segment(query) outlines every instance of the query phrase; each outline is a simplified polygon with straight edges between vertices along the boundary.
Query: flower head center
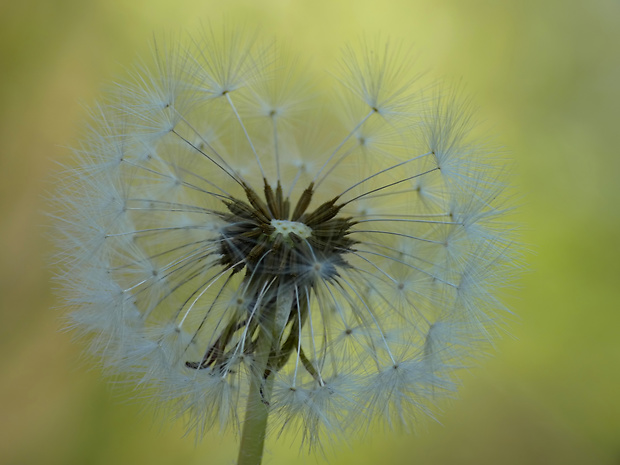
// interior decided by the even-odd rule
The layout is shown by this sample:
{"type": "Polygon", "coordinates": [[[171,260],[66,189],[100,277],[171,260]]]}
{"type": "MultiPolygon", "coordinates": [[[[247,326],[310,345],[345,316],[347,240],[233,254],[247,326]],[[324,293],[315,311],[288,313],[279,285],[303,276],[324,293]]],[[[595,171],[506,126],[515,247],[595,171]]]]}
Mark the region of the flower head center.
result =
{"type": "Polygon", "coordinates": [[[274,230],[274,231],[271,235],[271,239],[275,239],[278,234],[282,235],[284,239],[288,239],[289,234],[294,234],[298,236],[303,239],[306,239],[311,236],[312,229],[303,223],[295,221],[283,220],[272,219],[270,223],[274,230]]]}
{"type": "Polygon", "coordinates": [[[314,184],[306,187],[293,209],[289,198],[285,198],[279,183],[274,191],[265,179],[263,198],[251,188],[244,185],[246,201],[230,197],[225,203],[228,213],[222,211],[221,216],[227,225],[222,228],[220,241],[221,265],[230,266],[237,272],[245,268],[254,275],[253,281],[268,280],[277,277],[279,284],[292,283],[298,286],[310,284],[303,279],[311,279],[307,275],[315,262],[331,263],[329,275],[321,274],[322,279],[329,279],[335,275],[334,266],[347,266],[343,256],[349,253],[355,241],[349,238],[350,229],[355,223],[350,217],[340,216],[341,205],[336,204],[337,198],[325,202],[312,210],[308,210],[314,191],[314,184]]]}

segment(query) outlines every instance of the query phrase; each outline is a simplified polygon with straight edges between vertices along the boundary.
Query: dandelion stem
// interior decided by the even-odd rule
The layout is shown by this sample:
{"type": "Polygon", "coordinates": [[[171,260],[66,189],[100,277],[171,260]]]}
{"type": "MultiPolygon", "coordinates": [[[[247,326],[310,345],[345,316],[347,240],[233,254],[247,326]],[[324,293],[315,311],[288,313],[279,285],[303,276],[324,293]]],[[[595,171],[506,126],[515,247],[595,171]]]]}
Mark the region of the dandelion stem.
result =
{"type": "Polygon", "coordinates": [[[251,378],[244,421],[237,465],[261,465],[269,411],[269,403],[273,386],[274,377],[268,368],[273,338],[271,329],[262,326],[257,349],[253,374],[251,378]],[[270,373],[266,378],[265,373],[270,373]]]}

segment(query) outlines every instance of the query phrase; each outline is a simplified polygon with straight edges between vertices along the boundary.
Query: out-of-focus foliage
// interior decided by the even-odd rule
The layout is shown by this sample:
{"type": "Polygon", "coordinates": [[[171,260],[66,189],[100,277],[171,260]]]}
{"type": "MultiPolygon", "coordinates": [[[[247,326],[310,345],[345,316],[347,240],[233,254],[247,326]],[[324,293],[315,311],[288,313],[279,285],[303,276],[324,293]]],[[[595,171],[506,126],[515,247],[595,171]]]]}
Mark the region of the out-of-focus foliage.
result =
{"type": "MultiPolygon", "coordinates": [[[[260,30],[292,44],[317,70],[333,63],[341,45],[362,35],[388,34],[415,44],[420,70],[464,84],[479,105],[487,127],[514,156],[522,206],[518,220],[527,226],[522,237],[531,247],[529,270],[510,304],[517,314],[511,336],[498,343],[498,354],[466,378],[458,403],[446,404],[440,424],[430,423],[413,437],[400,433],[376,432],[369,441],[339,444],[329,463],[504,464],[616,464],[620,457],[620,356],[619,269],[620,193],[618,148],[620,144],[620,60],[616,45],[620,40],[620,5],[614,1],[518,1],[396,0],[388,2],[361,0],[303,2],[290,0],[241,1],[120,1],[33,0],[0,4],[0,392],[0,463],[31,464],[230,463],[236,453],[235,437],[211,435],[196,447],[177,424],[161,431],[148,412],[140,416],[140,402],[124,403],[122,398],[141,394],[134,391],[118,396],[79,355],[80,349],[60,327],[45,262],[51,251],[43,236],[45,192],[54,188],[48,180],[55,161],[68,160],[68,147],[78,139],[85,112],[79,101],[91,104],[103,85],[118,76],[136,55],[145,55],[153,32],[173,34],[197,29],[200,24],[226,22],[260,30]]],[[[294,444],[268,445],[268,463],[317,463],[294,444]]]]}

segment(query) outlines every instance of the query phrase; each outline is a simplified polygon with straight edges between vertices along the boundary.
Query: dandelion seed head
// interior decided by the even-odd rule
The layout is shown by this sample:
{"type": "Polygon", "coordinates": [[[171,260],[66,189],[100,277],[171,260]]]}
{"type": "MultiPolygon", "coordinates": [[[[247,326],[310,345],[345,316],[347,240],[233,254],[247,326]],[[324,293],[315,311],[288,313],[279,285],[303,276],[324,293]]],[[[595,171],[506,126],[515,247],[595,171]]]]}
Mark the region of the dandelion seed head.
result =
{"type": "Polygon", "coordinates": [[[185,418],[188,428],[201,437],[212,427],[237,430],[251,384],[258,382],[271,414],[270,429],[274,434],[298,434],[310,448],[330,437],[364,429],[376,421],[413,428],[422,416],[434,415],[436,400],[455,391],[458,370],[486,351],[501,330],[505,308],[496,295],[514,273],[517,251],[514,228],[503,219],[510,209],[501,158],[472,137],[472,114],[454,93],[422,99],[407,51],[399,44],[379,42],[347,47],[336,77],[342,85],[340,98],[323,100],[299,59],[284,58],[281,47],[263,46],[256,36],[208,30],[185,46],[156,40],[152,63],[142,63],[93,109],[85,140],[75,151],[76,166],[63,172],[57,213],[60,273],[71,328],[86,338],[108,371],[122,374],[174,418],[185,418]]]}

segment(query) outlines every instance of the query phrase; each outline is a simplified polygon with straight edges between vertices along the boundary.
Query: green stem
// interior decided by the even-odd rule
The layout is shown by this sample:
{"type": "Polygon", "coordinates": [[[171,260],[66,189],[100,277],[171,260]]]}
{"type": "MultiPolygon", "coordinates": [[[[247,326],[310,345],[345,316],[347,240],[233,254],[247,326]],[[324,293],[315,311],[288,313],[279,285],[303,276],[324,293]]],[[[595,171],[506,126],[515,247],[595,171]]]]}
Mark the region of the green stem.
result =
{"type": "Polygon", "coordinates": [[[238,459],[238,465],[260,465],[262,460],[269,409],[269,402],[273,385],[273,374],[266,379],[262,379],[267,367],[271,350],[271,334],[263,333],[258,346],[256,365],[253,371],[256,375],[252,377],[250,385],[238,459]]]}

